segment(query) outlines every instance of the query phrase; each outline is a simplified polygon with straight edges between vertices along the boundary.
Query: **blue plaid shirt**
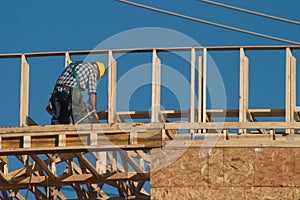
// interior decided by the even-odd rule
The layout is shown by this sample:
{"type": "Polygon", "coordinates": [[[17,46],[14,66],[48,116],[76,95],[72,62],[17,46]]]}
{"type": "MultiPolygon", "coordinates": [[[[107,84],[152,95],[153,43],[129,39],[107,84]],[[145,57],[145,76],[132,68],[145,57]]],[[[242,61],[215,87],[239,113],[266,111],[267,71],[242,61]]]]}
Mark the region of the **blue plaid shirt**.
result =
{"type": "Polygon", "coordinates": [[[65,70],[57,80],[56,84],[58,85],[62,85],[70,87],[73,87],[78,86],[76,79],[73,74],[72,69],[74,67],[79,81],[79,86],[81,90],[87,90],[90,95],[92,93],[96,94],[97,84],[97,76],[95,72],[91,63],[81,63],[75,66],[70,67],[65,70]]]}

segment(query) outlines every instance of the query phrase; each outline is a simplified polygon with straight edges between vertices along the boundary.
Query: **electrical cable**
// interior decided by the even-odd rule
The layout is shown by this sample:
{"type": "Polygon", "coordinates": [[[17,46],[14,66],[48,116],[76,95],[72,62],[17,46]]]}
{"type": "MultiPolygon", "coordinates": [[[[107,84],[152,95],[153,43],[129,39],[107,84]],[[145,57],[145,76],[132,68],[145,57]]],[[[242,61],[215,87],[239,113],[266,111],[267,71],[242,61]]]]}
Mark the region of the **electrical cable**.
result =
{"type": "Polygon", "coordinates": [[[229,5],[216,2],[208,0],[197,0],[201,2],[210,4],[226,8],[234,10],[251,14],[263,17],[269,18],[275,20],[281,21],[293,24],[300,25],[300,22],[283,18],[266,14],[253,11],[237,7],[236,7],[229,5]]]}
{"type": "Polygon", "coordinates": [[[208,21],[206,20],[196,18],[181,14],[153,7],[140,4],[125,0],[117,0],[117,1],[130,5],[146,9],[162,13],[178,17],[191,20],[194,21],[210,25],[226,29],[243,33],[256,36],[259,37],[270,39],[282,42],[296,45],[300,45],[300,42],[298,42],[281,38],[277,37],[270,36],[268,35],[255,32],[242,29],[230,26],[217,23],[208,21]]]}

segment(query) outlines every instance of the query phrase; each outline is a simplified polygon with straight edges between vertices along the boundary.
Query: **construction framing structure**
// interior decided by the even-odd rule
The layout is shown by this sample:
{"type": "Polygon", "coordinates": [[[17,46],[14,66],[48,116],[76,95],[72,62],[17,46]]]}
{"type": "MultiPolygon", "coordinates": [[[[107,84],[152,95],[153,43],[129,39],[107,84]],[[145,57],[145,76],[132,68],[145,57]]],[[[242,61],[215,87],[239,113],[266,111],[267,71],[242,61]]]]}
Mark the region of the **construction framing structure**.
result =
{"type": "MultiPolygon", "coordinates": [[[[296,104],[296,59],[293,54],[293,50],[300,50],[300,46],[245,46],[241,47],[200,47],[125,49],[58,52],[49,52],[18,54],[1,54],[0,59],[16,58],[21,60],[20,102],[20,127],[0,127],[0,198],[5,199],[28,199],[29,197],[39,199],[69,199],[70,193],[78,199],[151,199],[191,199],[201,199],[203,194],[195,191],[180,195],[177,190],[173,197],[170,187],[180,187],[176,181],[172,182],[172,176],[164,177],[169,171],[163,168],[152,172],[153,167],[152,162],[159,160],[168,159],[168,155],[161,157],[156,153],[168,146],[169,150],[177,150],[189,143],[187,151],[195,155],[195,148],[201,149],[208,138],[215,137],[215,144],[204,148],[214,148],[212,155],[223,154],[226,150],[234,152],[231,148],[235,148],[237,153],[241,149],[243,161],[247,160],[247,152],[258,151],[263,148],[300,148],[300,137],[296,134],[300,126],[300,108],[296,104]],[[98,117],[108,123],[69,125],[54,125],[38,126],[29,115],[29,77],[30,64],[27,58],[58,56],[65,56],[65,66],[72,62],[72,56],[92,54],[103,54],[108,56],[108,108],[106,112],[98,112],[98,117]],[[249,60],[246,52],[255,50],[270,51],[285,51],[286,66],[285,103],[285,108],[273,109],[249,109],[249,60]],[[139,111],[118,112],[116,108],[117,94],[117,61],[114,54],[127,53],[133,54],[143,52],[152,52],[152,91],[151,112],[145,111],[139,111]],[[221,110],[207,109],[207,82],[208,54],[214,51],[240,51],[239,100],[239,108],[232,110],[221,110]],[[186,110],[161,110],[161,60],[159,56],[159,52],[190,52],[190,98],[190,108],[186,110]],[[213,122],[212,117],[238,118],[233,122],[213,122]],[[285,121],[258,121],[257,117],[282,117],[285,121]],[[174,122],[170,119],[183,119],[187,121],[174,122]],[[194,92],[198,90],[198,99],[196,103],[194,92]],[[149,122],[139,122],[138,119],[149,119],[149,122]],[[126,122],[127,119],[133,119],[137,122],[126,122]],[[179,130],[188,130],[184,134],[179,130]],[[258,130],[253,133],[248,130],[258,130]],[[151,196],[149,190],[151,186],[151,196]],[[200,51],[201,55],[197,56],[200,51]]],[[[245,195],[245,191],[262,186],[267,186],[241,180],[237,185],[232,184],[222,185],[222,192],[230,192],[230,188],[236,187],[245,195]]],[[[210,158],[203,162],[195,164],[192,158],[188,164],[198,169],[204,166],[212,172],[210,158]]],[[[216,180],[207,173],[207,180],[202,186],[203,176],[199,188],[213,188],[216,180]]],[[[193,175],[189,174],[184,179],[188,176],[191,184],[185,187],[193,187],[193,175]]],[[[296,186],[287,184],[287,188],[296,186]]],[[[215,191],[209,195],[216,195],[215,191]]],[[[296,199],[295,192],[292,197],[296,199]]],[[[187,164],[181,163],[181,167],[187,164]]]]}

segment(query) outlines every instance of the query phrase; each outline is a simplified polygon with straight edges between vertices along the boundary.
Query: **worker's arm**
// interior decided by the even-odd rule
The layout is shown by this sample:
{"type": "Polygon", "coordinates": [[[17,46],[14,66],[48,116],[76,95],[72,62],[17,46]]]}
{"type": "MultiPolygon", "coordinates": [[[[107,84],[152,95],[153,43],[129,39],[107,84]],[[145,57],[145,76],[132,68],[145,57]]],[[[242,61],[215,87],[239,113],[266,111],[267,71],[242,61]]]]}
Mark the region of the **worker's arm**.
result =
{"type": "MultiPolygon", "coordinates": [[[[89,96],[88,106],[91,106],[92,111],[95,110],[96,112],[96,102],[97,104],[96,99],[96,94],[94,93],[90,93],[89,96]]],[[[95,111],[95,115],[97,118],[98,120],[98,116],[95,111]]]]}

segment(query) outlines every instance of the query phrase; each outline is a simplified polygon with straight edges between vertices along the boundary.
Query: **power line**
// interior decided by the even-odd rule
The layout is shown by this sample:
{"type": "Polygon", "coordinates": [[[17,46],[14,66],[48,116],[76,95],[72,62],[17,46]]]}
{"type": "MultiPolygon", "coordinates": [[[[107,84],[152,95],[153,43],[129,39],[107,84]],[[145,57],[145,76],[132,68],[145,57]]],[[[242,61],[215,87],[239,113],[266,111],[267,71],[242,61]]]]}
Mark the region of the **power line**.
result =
{"type": "Polygon", "coordinates": [[[158,12],[174,16],[202,23],[207,24],[218,27],[247,34],[252,35],[259,37],[270,39],[278,41],[296,45],[300,45],[300,43],[295,41],[284,39],[267,35],[250,31],[234,27],[226,25],[216,23],[200,19],[177,13],[149,6],[132,2],[125,0],[116,0],[118,1],[127,4],[142,8],[158,12]]]}
{"type": "Polygon", "coordinates": [[[197,0],[199,1],[210,4],[226,8],[243,12],[256,15],[259,16],[269,18],[275,20],[281,21],[293,24],[300,25],[300,22],[283,18],[266,14],[253,11],[237,7],[232,6],[225,4],[220,3],[208,0],[197,0]]]}

